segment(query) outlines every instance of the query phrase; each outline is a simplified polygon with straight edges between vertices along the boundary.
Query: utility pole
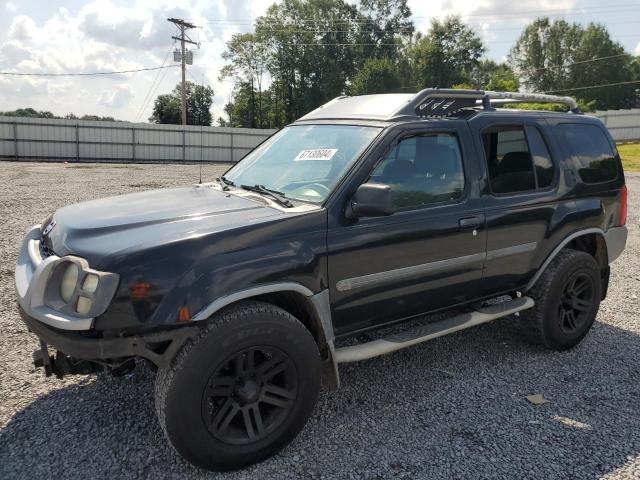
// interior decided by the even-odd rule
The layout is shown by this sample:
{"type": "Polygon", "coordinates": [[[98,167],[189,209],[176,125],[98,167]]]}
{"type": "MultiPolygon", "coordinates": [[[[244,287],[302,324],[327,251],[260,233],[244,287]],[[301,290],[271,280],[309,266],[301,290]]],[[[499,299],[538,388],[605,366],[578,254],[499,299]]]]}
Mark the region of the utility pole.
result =
{"type": "Polygon", "coordinates": [[[177,26],[180,32],[180,37],[172,36],[173,39],[181,42],[181,48],[180,57],[182,74],[181,91],[181,117],[183,126],[187,124],[186,99],[186,63],[192,64],[192,55],[188,60],[185,44],[188,43],[195,45],[199,45],[193,41],[186,35],[186,30],[196,28],[196,26],[182,19],[168,18],[167,20],[177,26]]]}

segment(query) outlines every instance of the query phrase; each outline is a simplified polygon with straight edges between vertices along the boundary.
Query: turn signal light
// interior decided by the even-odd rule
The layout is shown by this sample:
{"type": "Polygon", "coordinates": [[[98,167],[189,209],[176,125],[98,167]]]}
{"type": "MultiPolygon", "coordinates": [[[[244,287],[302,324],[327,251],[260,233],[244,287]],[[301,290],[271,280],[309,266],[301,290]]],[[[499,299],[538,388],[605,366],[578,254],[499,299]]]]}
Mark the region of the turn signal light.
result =
{"type": "Polygon", "coordinates": [[[187,322],[191,320],[191,316],[189,310],[187,306],[184,306],[179,309],[178,314],[178,322],[187,322]]]}
{"type": "Polygon", "coordinates": [[[148,282],[138,282],[131,286],[130,295],[133,300],[140,300],[144,299],[148,297],[151,286],[148,282]]]}

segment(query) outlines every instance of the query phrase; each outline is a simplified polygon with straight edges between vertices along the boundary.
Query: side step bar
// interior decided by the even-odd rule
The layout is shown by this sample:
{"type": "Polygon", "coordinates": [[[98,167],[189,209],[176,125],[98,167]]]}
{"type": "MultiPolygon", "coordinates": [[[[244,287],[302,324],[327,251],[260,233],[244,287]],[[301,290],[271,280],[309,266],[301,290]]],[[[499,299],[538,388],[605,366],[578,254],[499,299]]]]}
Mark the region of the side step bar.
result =
{"type": "Polygon", "coordinates": [[[469,313],[463,313],[453,317],[429,324],[418,326],[402,332],[396,333],[380,339],[365,343],[336,349],[336,359],[338,363],[353,362],[371,358],[389,353],[442,336],[478,325],[534,307],[534,300],[528,297],[522,297],[506,302],[481,308],[469,313]]]}

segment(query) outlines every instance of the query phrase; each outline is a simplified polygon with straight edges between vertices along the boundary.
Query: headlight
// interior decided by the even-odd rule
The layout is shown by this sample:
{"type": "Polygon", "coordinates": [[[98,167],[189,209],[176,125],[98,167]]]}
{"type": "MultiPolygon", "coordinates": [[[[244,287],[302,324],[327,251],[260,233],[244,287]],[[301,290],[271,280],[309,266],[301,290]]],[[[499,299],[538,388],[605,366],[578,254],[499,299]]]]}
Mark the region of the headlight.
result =
{"type": "Polygon", "coordinates": [[[64,272],[61,279],[60,286],[60,296],[64,302],[69,302],[76,288],[77,283],[79,274],[79,270],[75,263],[69,263],[64,272]]]}
{"type": "MultiPolygon", "coordinates": [[[[60,313],[77,317],[95,317],[104,313],[114,296],[119,283],[119,278],[118,274],[98,271],[90,268],[87,261],[79,257],[69,255],[55,260],[55,264],[49,277],[43,297],[43,304],[60,313]]],[[[52,260],[44,260],[51,263],[52,260]]]]}

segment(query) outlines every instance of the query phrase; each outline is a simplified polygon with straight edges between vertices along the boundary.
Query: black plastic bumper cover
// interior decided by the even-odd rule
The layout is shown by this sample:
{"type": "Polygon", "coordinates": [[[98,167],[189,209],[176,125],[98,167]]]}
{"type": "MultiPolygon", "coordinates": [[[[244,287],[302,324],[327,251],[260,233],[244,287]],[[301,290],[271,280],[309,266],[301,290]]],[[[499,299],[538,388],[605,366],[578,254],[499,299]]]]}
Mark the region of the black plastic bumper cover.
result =
{"type": "Polygon", "coordinates": [[[62,333],[27,315],[22,308],[18,305],[23,320],[31,331],[47,344],[70,356],[80,359],[106,361],[136,356],[146,358],[160,368],[167,367],[175,355],[188,339],[198,332],[199,328],[195,326],[185,326],[178,328],[145,334],[104,339],[100,338],[86,338],[80,332],[71,331],[62,333]]]}

